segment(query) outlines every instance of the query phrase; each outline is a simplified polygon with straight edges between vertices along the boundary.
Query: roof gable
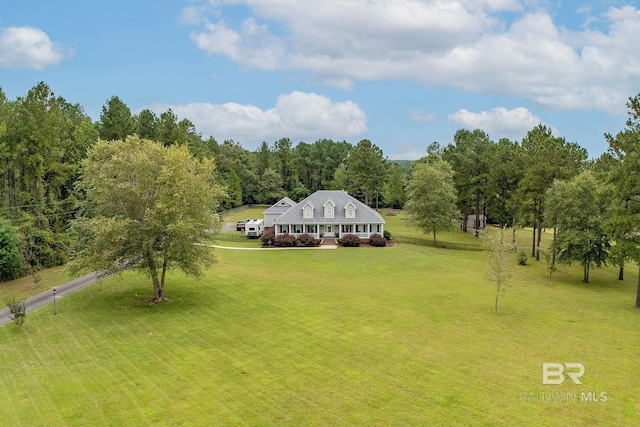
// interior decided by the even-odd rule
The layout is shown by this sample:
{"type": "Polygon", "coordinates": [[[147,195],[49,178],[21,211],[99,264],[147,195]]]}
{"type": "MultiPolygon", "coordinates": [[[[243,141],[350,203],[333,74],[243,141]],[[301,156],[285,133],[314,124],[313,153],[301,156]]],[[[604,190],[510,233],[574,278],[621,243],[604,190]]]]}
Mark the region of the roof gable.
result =
{"type": "Polygon", "coordinates": [[[281,213],[285,212],[292,207],[297,203],[288,197],[284,197],[273,205],[265,210],[264,213],[281,213]]]}

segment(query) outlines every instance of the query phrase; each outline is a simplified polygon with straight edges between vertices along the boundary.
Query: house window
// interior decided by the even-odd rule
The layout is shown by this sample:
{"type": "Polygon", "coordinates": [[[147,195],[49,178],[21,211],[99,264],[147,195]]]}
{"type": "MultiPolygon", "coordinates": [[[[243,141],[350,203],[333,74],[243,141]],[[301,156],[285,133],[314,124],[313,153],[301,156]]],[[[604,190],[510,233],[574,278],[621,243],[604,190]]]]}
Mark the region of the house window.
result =
{"type": "Polygon", "coordinates": [[[303,230],[303,226],[301,224],[297,224],[293,226],[294,228],[294,233],[299,234],[303,233],[302,228],[303,230]]]}
{"type": "Polygon", "coordinates": [[[316,233],[317,231],[316,227],[318,226],[311,224],[313,225],[307,225],[307,232],[310,233],[316,233]]]}
{"type": "Polygon", "coordinates": [[[351,204],[349,204],[346,209],[346,218],[355,218],[355,207],[351,204]]]}
{"type": "Polygon", "coordinates": [[[334,216],[334,208],[333,204],[329,203],[327,203],[324,208],[325,219],[326,218],[333,218],[334,216]]]}
{"type": "Polygon", "coordinates": [[[308,204],[304,206],[303,211],[303,218],[308,219],[313,218],[313,208],[309,205],[308,204]]]}
{"type": "Polygon", "coordinates": [[[377,233],[381,233],[380,232],[381,227],[380,224],[377,224],[377,233]]]}

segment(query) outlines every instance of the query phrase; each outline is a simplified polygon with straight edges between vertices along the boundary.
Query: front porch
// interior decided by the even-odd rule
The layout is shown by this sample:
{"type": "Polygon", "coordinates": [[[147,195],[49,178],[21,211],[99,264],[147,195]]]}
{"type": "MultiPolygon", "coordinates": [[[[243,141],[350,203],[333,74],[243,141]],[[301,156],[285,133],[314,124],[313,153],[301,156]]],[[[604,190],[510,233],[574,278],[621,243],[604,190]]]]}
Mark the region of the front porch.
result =
{"type": "Polygon", "coordinates": [[[317,239],[326,238],[340,238],[344,235],[349,234],[355,235],[361,239],[369,239],[371,235],[376,234],[383,235],[383,224],[282,224],[275,227],[275,235],[288,234],[298,237],[303,234],[308,234],[317,239]]]}

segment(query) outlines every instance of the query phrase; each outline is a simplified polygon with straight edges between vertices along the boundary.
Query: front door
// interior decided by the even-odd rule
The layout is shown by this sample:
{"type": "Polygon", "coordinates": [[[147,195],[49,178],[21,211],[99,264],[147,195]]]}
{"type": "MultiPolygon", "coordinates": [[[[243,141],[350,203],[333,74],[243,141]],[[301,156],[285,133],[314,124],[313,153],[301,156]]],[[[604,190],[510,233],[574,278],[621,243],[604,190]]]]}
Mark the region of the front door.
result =
{"type": "Polygon", "coordinates": [[[335,237],[335,231],[333,226],[331,225],[321,225],[320,227],[320,231],[324,238],[325,237],[335,237]]]}

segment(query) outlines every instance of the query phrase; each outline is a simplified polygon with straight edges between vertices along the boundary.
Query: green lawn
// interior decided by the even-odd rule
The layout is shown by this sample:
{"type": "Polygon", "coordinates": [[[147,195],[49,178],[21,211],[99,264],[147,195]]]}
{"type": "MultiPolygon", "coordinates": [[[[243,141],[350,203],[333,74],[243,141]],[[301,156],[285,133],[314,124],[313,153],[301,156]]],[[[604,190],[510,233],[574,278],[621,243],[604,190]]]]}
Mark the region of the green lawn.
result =
{"type": "MultiPolygon", "coordinates": [[[[394,236],[399,236],[420,238],[429,240],[433,240],[433,233],[425,233],[415,227],[407,218],[405,212],[397,210],[393,211],[385,209],[380,209],[379,211],[386,223],[384,228],[390,232],[394,236]],[[388,215],[391,211],[395,215],[388,215]]],[[[473,233],[465,233],[454,226],[450,231],[440,231],[435,235],[438,242],[460,243],[476,245],[480,242],[474,237],[473,233]]]]}
{"type": "Polygon", "coordinates": [[[114,277],[59,300],[57,317],[48,306],[29,314],[21,331],[12,324],[0,327],[0,401],[0,420],[6,425],[472,425],[640,425],[640,382],[635,380],[640,349],[640,311],[633,309],[636,276],[618,283],[615,269],[594,269],[591,284],[582,284],[580,268],[561,268],[550,282],[541,262],[517,267],[513,285],[500,297],[501,315],[493,313],[494,286],[485,280],[483,254],[401,245],[391,248],[342,248],[335,250],[273,251],[216,250],[218,262],[200,282],[175,274],[168,277],[167,292],[172,301],[150,308],[144,300],[152,294],[148,277],[131,274],[114,277]],[[542,362],[579,362],[585,364],[584,384],[542,385],[542,362]],[[575,393],[606,392],[607,402],[563,402],[521,401],[531,393],[575,393]]]}
{"type": "Polygon", "coordinates": [[[0,283],[0,307],[5,307],[4,299],[14,297],[18,299],[22,299],[34,295],[71,280],[67,274],[64,266],[60,266],[54,268],[44,269],[38,272],[35,282],[33,276],[29,275],[16,280],[4,282],[0,283]]]}

